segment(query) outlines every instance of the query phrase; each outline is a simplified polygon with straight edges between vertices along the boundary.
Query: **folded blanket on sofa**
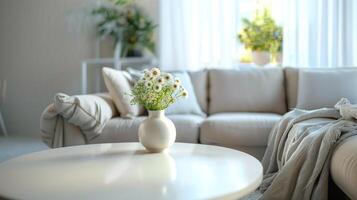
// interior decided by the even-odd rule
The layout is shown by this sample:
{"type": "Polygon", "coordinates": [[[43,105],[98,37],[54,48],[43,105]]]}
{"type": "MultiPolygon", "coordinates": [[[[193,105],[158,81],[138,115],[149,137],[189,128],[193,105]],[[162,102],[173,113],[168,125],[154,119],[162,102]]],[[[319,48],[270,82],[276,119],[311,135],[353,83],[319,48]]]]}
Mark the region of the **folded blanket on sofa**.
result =
{"type": "Polygon", "coordinates": [[[83,95],[71,96],[61,93],[57,93],[54,98],[54,102],[48,106],[42,114],[40,126],[41,126],[41,136],[43,141],[50,147],[55,148],[64,146],[64,138],[66,127],[66,122],[79,128],[86,141],[88,141],[99,135],[106,124],[111,118],[117,114],[114,104],[109,96],[105,94],[83,95]]]}
{"type": "Polygon", "coordinates": [[[294,199],[298,200],[305,199],[328,199],[328,186],[330,159],[332,153],[339,142],[349,137],[357,134],[357,122],[356,124],[357,109],[357,105],[351,105],[348,100],[343,99],[335,105],[335,109],[330,109],[326,108],[309,111],[296,109],[284,115],[280,122],[276,124],[271,133],[268,143],[267,150],[263,158],[262,162],[264,169],[264,178],[260,189],[263,194],[261,199],[294,199]],[[317,118],[326,118],[333,119],[333,121],[317,120],[311,123],[300,123],[298,129],[293,129],[294,125],[303,121],[317,118]]]}

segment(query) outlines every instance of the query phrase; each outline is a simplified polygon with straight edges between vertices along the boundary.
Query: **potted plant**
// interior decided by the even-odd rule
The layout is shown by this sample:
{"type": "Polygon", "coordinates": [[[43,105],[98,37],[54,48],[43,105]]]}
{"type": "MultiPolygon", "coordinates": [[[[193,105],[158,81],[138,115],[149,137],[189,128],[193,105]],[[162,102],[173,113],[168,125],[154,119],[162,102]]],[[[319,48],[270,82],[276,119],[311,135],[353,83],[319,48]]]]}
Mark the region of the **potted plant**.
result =
{"type": "Polygon", "coordinates": [[[276,26],[273,32],[273,39],[271,43],[270,51],[272,55],[273,60],[277,63],[280,64],[282,64],[282,53],[283,35],[283,31],[282,27],[278,26],[276,26]]]}
{"type": "Polygon", "coordinates": [[[252,21],[246,18],[242,19],[244,27],[240,32],[238,36],[239,41],[244,44],[245,48],[252,51],[252,59],[255,64],[263,66],[270,62],[270,52],[272,49],[272,44],[278,45],[274,34],[276,33],[279,28],[276,24],[274,20],[271,16],[269,9],[264,9],[262,13],[257,11],[256,15],[252,21]]]}
{"type": "Polygon", "coordinates": [[[139,140],[148,151],[153,152],[160,152],[168,148],[174,143],[176,136],[176,130],[172,121],[165,116],[164,112],[166,108],[180,99],[188,96],[186,89],[181,84],[180,79],[176,78],[170,73],[161,73],[158,68],[153,68],[150,70],[146,70],[141,78],[134,86],[130,94],[132,98],[131,103],[141,105],[147,109],[149,116],[139,125],[139,140]]]}
{"type": "Polygon", "coordinates": [[[155,48],[154,35],[154,30],[157,26],[148,16],[144,14],[143,10],[140,8],[130,0],[112,0],[112,4],[107,5],[103,5],[92,11],[92,14],[98,18],[97,29],[98,33],[102,38],[111,37],[114,39],[115,53],[115,57],[142,57],[144,49],[154,53],[155,48]]]}

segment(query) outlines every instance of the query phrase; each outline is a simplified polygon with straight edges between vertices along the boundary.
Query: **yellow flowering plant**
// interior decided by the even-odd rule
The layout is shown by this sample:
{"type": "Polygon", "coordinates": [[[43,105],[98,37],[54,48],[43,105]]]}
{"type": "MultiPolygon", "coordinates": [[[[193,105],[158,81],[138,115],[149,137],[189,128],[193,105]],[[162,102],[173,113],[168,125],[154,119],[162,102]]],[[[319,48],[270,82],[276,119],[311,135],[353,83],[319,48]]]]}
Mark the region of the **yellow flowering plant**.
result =
{"type": "Polygon", "coordinates": [[[145,70],[143,76],[139,80],[134,86],[130,94],[132,98],[131,101],[132,104],[138,104],[143,106],[149,110],[163,110],[178,100],[182,98],[187,98],[188,94],[185,88],[181,84],[181,80],[169,73],[163,73],[157,68],[153,68],[150,70],[145,70]]]}
{"type": "Polygon", "coordinates": [[[239,41],[244,44],[245,48],[254,51],[269,51],[273,53],[280,52],[282,51],[283,32],[282,27],[278,26],[272,17],[270,12],[268,9],[264,9],[262,12],[258,12],[253,20],[250,20],[246,18],[242,19],[244,26],[244,28],[239,32],[238,37],[239,41]]]}

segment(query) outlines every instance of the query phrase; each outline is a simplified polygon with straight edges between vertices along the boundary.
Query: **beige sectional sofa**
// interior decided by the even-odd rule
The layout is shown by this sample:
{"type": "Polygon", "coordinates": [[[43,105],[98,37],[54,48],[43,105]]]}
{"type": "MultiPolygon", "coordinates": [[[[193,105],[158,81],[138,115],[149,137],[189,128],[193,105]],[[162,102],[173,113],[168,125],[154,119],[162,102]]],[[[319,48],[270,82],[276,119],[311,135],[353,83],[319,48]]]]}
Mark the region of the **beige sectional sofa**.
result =
{"type": "MultiPolygon", "coordinates": [[[[168,115],[175,125],[177,130],[177,142],[212,144],[234,148],[248,153],[259,159],[263,156],[271,129],[281,116],[297,105],[299,78],[299,69],[293,68],[272,68],[270,69],[239,70],[206,70],[189,73],[193,84],[198,102],[202,110],[207,113],[207,117],[192,114],[182,115],[168,115]]],[[[77,126],[64,120],[62,124],[54,125],[54,132],[42,131],[42,135],[45,142],[51,146],[67,146],[85,144],[113,142],[138,142],[138,126],[146,117],[140,116],[133,119],[119,118],[117,111],[113,110],[111,118],[98,136],[90,138],[77,126]],[[61,142],[55,145],[52,144],[55,138],[61,137],[61,142]]],[[[357,151],[357,137],[351,137],[339,145],[333,154],[331,164],[331,173],[334,181],[351,199],[357,199],[357,151]]],[[[103,98],[115,110],[109,94],[90,94],[103,98]]],[[[42,119],[41,127],[53,127],[47,119],[42,119]]],[[[44,112],[44,116],[54,108],[48,107],[44,112]]],[[[351,88],[357,93],[357,84],[351,88]]]]}

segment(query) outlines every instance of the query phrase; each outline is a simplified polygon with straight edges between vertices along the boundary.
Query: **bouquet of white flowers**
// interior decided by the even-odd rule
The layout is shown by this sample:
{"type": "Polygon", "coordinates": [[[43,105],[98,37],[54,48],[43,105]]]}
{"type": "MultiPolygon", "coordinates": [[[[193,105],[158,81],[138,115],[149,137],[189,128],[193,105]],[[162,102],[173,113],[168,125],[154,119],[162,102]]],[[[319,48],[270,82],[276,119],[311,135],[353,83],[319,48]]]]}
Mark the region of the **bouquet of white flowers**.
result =
{"type": "Polygon", "coordinates": [[[140,79],[134,86],[131,94],[132,98],[131,103],[134,104],[138,104],[144,106],[148,110],[155,111],[159,110],[163,110],[181,98],[189,96],[186,90],[182,85],[180,80],[169,73],[161,73],[158,68],[153,68],[150,70],[145,70],[143,75],[140,79]]]}

